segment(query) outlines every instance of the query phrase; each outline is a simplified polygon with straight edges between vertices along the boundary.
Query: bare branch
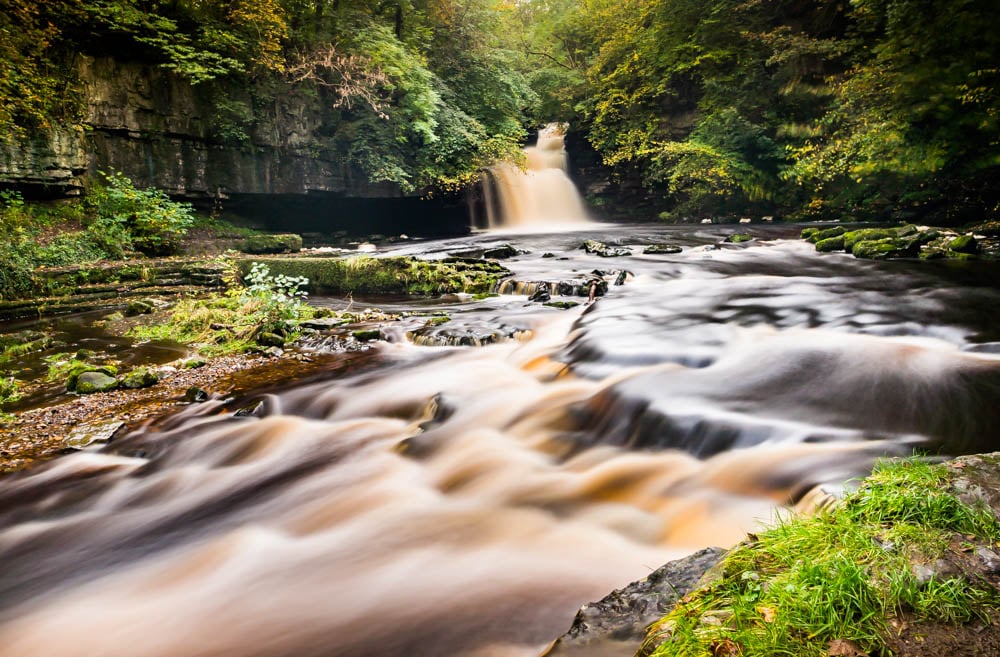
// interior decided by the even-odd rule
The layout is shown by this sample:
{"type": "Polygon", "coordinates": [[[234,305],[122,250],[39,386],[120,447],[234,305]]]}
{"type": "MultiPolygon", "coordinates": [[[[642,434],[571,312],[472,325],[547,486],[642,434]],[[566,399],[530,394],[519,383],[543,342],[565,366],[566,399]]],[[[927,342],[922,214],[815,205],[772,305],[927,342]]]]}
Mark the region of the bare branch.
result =
{"type": "Polygon", "coordinates": [[[385,109],[388,102],[388,90],[390,83],[388,76],[369,59],[358,55],[342,55],[333,44],[305,55],[298,55],[295,61],[288,66],[285,72],[287,79],[294,84],[305,82],[310,82],[331,90],[335,93],[334,107],[351,109],[354,102],[360,101],[368,105],[380,118],[388,119],[385,109]]]}

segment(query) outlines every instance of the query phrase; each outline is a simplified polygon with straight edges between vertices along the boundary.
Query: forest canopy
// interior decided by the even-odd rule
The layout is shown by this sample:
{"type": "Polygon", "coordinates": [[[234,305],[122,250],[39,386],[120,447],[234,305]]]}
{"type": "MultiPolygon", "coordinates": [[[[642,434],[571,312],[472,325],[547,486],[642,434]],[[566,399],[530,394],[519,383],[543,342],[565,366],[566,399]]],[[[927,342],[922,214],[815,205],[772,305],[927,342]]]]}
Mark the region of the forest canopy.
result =
{"type": "Polygon", "coordinates": [[[246,142],[252,129],[253,109],[225,95],[226,85],[240,84],[262,101],[290,91],[319,95],[330,109],[323,137],[373,181],[391,181],[407,189],[463,186],[492,161],[513,155],[530,128],[551,120],[568,121],[621,177],[642,181],[668,218],[755,213],[801,218],[850,217],[862,219],[924,217],[946,222],[996,217],[1000,195],[1000,33],[993,29],[994,3],[975,0],[207,0],[0,0],[0,134],[16,137],[47,126],[79,124],[84,106],[73,74],[78,54],[134,58],[160,66],[194,85],[217,86],[216,136],[223,141],[246,142]]]}

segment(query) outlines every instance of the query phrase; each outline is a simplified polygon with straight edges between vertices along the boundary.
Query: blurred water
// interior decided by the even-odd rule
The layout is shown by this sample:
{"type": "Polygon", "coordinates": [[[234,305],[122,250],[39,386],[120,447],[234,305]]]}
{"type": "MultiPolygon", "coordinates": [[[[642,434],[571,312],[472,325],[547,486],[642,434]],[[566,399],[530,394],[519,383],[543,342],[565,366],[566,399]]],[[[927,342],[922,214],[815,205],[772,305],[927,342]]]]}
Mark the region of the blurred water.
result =
{"type": "MultiPolygon", "coordinates": [[[[409,343],[404,330],[388,330],[375,364],[265,396],[263,417],[233,417],[239,402],[198,404],[99,450],[69,456],[0,481],[0,655],[252,656],[533,655],[568,627],[576,608],[700,546],[730,544],[820,483],[838,484],[865,473],[881,455],[996,449],[1000,378],[993,341],[1000,301],[993,267],[862,261],[843,255],[817,255],[786,226],[754,226],[755,242],[723,245],[727,227],[595,226],[574,234],[480,235],[454,240],[406,244],[386,253],[432,256],[509,242],[528,252],[505,262],[520,281],[558,281],[628,271],[627,282],[592,303],[561,311],[511,294],[478,301],[462,296],[439,299],[433,307],[451,313],[451,328],[502,324],[519,328],[519,338],[484,347],[425,347],[409,343]],[[632,250],[632,257],[598,258],[576,248],[590,236],[632,250]],[[642,246],[663,241],[683,246],[676,255],[642,255],[642,246]]],[[[428,306],[399,298],[386,304],[395,311],[428,306]]]]}

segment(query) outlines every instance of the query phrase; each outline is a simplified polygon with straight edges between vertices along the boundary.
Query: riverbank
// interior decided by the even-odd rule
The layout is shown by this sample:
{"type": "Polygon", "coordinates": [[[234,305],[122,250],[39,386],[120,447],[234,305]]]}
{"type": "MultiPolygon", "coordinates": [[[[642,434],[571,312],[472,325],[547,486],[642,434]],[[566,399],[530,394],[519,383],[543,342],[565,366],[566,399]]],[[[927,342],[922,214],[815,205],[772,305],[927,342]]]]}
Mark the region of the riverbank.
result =
{"type": "Polygon", "coordinates": [[[706,655],[732,657],[790,654],[821,657],[858,657],[889,654],[905,657],[933,654],[979,657],[1000,652],[1000,494],[1000,453],[964,456],[937,466],[910,459],[883,462],[848,495],[811,514],[786,517],[773,526],[751,535],[732,550],[708,549],[663,566],[647,577],[581,609],[570,630],[545,653],[546,657],[580,657],[706,655]]]}

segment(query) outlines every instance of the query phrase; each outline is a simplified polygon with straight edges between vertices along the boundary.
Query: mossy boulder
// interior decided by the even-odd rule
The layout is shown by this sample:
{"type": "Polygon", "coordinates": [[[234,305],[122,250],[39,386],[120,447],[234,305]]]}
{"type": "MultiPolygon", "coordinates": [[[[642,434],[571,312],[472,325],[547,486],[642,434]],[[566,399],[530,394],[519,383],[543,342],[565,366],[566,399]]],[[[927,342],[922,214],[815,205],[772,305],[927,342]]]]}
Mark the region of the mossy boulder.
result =
{"type": "Polygon", "coordinates": [[[263,332],[257,339],[257,343],[263,346],[270,347],[284,347],[286,341],[283,337],[273,332],[263,332]]]}
{"type": "Polygon", "coordinates": [[[747,233],[736,233],[730,235],[726,237],[724,241],[728,243],[737,243],[735,244],[751,241],[754,239],[753,236],[747,233]]]}
{"type": "Polygon", "coordinates": [[[75,392],[82,394],[91,394],[111,391],[117,389],[119,382],[115,377],[109,375],[101,371],[95,370],[81,373],[76,379],[74,387],[75,392]]]}
{"type": "Polygon", "coordinates": [[[359,342],[364,342],[378,340],[382,337],[381,331],[378,329],[366,329],[362,330],[357,330],[352,332],[352,337],[359,342]]]}
{"type": "Polygon", "coordinates": [[[840,251],[844,250],[844,239],[842,235],[821,240],[815,243],[815,248],[817,252],[825,252],[840,251]]]}
{"type": "Polygon", "coordinates": [[[96,372],[112,378],[117,375],[117,368],[111,365],[98,366],[81,361],[72,360],[65,371],[66,379],[65,383],[67,391],[76,392],[80,392],[79,387],[81,377],[86,374],[96,372]]]}
{"type": "Polygon", "coordinates": [[[957,253],[970,254],[975,254],[978,250],[978,241],[971,235],[960,235],[949,242],[948,247],[949,250],[957,253]]]}
{"type": "Polygon", "coordinates": [[[915,255],[910,243],[892,238],[886,238],[877,240],[865,240],[854,243],[851,253],[857,258],[870,259],[882,259],[904,257],[915,255]]]}
{"type": "Polygon", "coordinates": [[[843,235],[846,231],[845,227],[839,226],[827,228],[812,228],[804,229],[801,234],[802,238],[814,244],[826,239],[837,237],[843,235]]]}
{"type": "Polygon", "coordinates": [[[268,254],[295,253],[301,250],[303,243],[302,236],[295,234],[265,234],[261,235],[254,235],[247,238],[241,249],[244,253],[253,254],[268,254]]]}
{"type": "Polygon", "coordinates": [[[128,389],[139,389],[149,387],[159,382],[159,378],[156,373],[145,367],[141,367],[130,372],[121,379],[121,387],[128,389]]]}
{"type": "Polygon", "coordinates": [[[891,228],[869,228],[865,229],[860,229],[843,233],[844,243],[844,250],[853,252],[854,247],[858,242],[867,241],[878,241],[898,237],[896,230],[891,228]]]}

